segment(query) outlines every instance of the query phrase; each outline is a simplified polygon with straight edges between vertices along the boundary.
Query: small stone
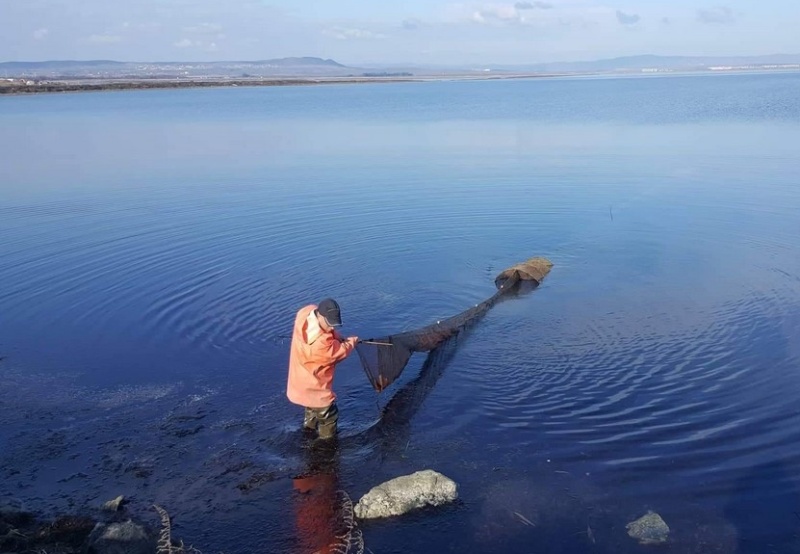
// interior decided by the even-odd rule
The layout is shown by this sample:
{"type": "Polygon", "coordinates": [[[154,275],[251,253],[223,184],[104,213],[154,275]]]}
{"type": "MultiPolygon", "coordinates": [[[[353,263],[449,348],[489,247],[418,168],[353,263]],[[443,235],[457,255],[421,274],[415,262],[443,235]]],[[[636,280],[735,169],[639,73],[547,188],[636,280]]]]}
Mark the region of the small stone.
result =
{"type": "Polygon", "coordinates": [[[140,525],[129,520],[122,523],[115,523],[107,525],[99,523],[89,536],[87,550],[93,554],[151,554],[157,551],[156,537],[140,525]]]}
{"type": "Polygon", "coordinates": [[[670,531],[669,527],[659,514],[648,510],[646,515],[635,521],[627,524],[626,527],[629,536],[638,540],[640,544],[646,545],[659,544],[666,542],[668,538],[670,531]]]}
{"type": "Polygon", "coordinates": [[[455,482],[441,474],[431,470],[423,470],[410,475],[398,477],[375,487],[362,497],[355,507],[354,512],[357,517],[363,519],[386,517],[401,515],[413,510],[427,506],[437,506],[457,500],[457,486],[455,482]]]}
{"type": "Polygon", "coordinates": [[[124,502],[125,500],[122,494],[114,499],[103,504],[103,510],[110,511],[118,511],[124,502]]]}

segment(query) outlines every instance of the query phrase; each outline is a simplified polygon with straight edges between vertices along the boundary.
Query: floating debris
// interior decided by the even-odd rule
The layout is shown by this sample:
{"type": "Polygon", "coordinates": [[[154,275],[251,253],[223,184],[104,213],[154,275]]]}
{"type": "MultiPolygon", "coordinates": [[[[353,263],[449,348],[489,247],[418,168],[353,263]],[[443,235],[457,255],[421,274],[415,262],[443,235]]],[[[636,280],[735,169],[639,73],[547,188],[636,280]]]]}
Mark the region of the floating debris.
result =
{"type": "Polygon", "coordinates": [[[514,511],[512,513],[525,524],[529,526],[533,527],[537,526],[534,523],[524,516],[518,512],[514,511]]]}

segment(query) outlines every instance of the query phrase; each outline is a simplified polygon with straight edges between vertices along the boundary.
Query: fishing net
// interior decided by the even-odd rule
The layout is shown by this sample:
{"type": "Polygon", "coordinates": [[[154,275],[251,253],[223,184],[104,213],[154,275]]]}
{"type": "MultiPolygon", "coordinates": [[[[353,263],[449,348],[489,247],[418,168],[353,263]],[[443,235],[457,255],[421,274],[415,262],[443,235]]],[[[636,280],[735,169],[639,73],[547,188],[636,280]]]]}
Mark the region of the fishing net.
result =
{"type": "Polygon", "coordinates": [[[492,307],[523,283],[536,288],[552,268],[552,263],[543,258],[533,258],[525,262],[509,268],[497,275],[495,282],[497,290],[493,296],[477,305],[449,318],[421,328],[393,335],[360,341],[356,346],[356,350],[369,380],[376,391],[381,392],[394,382],[400,375],[414,352],[429,352],[464,329],[483,315],[492,307]]]}

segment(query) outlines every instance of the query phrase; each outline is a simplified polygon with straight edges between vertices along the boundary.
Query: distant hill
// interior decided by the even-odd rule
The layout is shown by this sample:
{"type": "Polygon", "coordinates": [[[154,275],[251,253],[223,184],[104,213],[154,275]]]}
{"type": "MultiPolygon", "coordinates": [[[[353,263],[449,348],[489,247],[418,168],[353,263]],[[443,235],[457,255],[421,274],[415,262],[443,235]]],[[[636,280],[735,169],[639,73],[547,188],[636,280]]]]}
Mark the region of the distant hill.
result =
{"type": "Polygon", "coordinates": [[[320,66],[347,67],[331,59],[324,59],[316,57],[288,57],[282,58],[254,61],[240,61],[200,62],[177,62],[173,61],[159,62],[124,62],[109,60],[85,60],[81,61],[71,60],[56,60],[33,62],[20,61],[0,62],[0,69],[69,69],[77,67],[117,66],[150,64],[155,65],[219,65],[242,64],[288,66],[320,66]]]}
{"type": "Polygon", "coordinates": [[[405,71],[412,72],[416,75],[431,74],[445,75],[454,73],[483,74],[487,72],[527,74],[586,74],[640,72],[647,69],[682,71],[695,71],[706,70],[712,67],[763,67],[773,65],[793,65],[800,64],[800,54],[778,54],[763,56],[711,57],[641,55],[586,61],[519,64],[478,64],[457,66],[441,64],[387,64],[383,66],[370,66],[371,71],[405,71]]]}
{"type": "Polygon", "coordinates": [[[350,68],[333,60],[314,57],[287,57],[283,58],[249,61],[187,62],[123,62],[108,60],[88,60],[84,61],[66,60],[31,62],[17,61],[0,63],[0,76],[56,79],[61,78],[147,78],[214,77],[307,76],[341,76],[359,73],[357,69],[350,68]]]}
{"type": "Polygon", "coordinates": [[[772,66],[800,64],[800,55],[779,54],[767,56],[707,57],[641,55],[589,61],[518,64],[492,64],[467,67],[451,65],[389,64],[357,68],[344,65],[334,60],[315,57],[290,57],[250,61],[184,62],[121,62],[112,60],[16,62],[0,63],[0,77],[52,80],[111,79],[128,79],[132,80],[155,79],[252,78],[295,78],[370,76],[478,75],[495,74],[575,74],[626,73],[648,71],[701,71],[713,68],[768,68],[772,66]]]}
{"type": "Polygon", "coordinates": [[[649,69],[693,70],[702,69],[714,66],[754,66],[796,64],[800,63],[800,55],[782,55],[756,56],[722,57],[659,56],[655,55],[646,55],[623,57],[590,61],[542,63],[543,64],[492,65],[487,67],[492,69],[518,71],[528,71],[548,73],[577,73],[616,72],[649,69]]]}
{"type": "Polygon", "coordinates": [[[75,67],[121,66],[127,63],[108,60],[89,60],[85,61],[63,60],[52,60],[50,61],[29,62],[19,61],[4,62],[0,63],[0,70],[19,70],[42,69],[67,69],[75,67]]]}
{"type": "Polygon", "coordinates": [[[250,62],[254,64],[267,65],[272,65],[285,67],[310,66],[327,66],[343,68],[347,67],[331,59],[325,59],[314,57],[288,57],[285,58],[274,59],[250,62]]]}

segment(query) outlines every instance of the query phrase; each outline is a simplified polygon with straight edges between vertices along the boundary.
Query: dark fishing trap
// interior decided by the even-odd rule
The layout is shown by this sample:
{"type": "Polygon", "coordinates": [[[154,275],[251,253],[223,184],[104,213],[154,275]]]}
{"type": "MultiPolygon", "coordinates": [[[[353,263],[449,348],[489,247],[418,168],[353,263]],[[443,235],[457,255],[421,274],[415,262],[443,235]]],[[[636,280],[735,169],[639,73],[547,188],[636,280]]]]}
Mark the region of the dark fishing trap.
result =
{"type": "Polygon", "coordinates": [[[507,295],[524,284],[531,288],[537,288],[554,264],[544,258],[536,257],[507,269],[500,273],[495,279],[496,293],[483,302],[452,317],[418,329],[392,335],[360,341],[356,347],[360,360],[370,382],[377,392],[381,392],[394,382],[401,374],[414,352],[430,352],[458,333],[484,314],[507,295]]]}

